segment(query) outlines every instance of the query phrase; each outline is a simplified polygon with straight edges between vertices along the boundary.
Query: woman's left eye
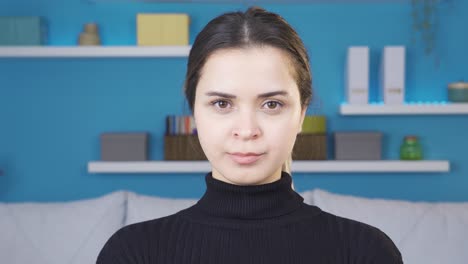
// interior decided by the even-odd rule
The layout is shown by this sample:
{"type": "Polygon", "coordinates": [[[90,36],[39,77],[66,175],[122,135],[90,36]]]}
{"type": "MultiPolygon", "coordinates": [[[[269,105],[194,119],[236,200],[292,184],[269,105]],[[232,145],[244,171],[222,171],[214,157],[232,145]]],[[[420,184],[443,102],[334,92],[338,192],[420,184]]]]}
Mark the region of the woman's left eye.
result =
{"type": "Polygon", "coordinates": [[[284,105],[283,104],[277,101],[269,101],[264,104],[266,105],[268,109],[273,110],[278,109],[276,108],[280,108],[284,105]]]}

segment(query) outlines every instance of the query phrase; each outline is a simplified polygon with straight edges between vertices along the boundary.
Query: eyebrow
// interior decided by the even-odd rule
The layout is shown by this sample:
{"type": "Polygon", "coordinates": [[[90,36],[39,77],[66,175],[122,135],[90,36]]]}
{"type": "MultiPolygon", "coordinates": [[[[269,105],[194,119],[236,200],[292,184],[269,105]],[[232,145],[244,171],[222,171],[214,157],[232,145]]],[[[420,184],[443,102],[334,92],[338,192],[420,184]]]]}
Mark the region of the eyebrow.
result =
{"type": "MultiPolygon", "coordinates": [[[[287,96],[289,94],[285,91],[272,91],[274,92],[269,92],[260,94],[256,97],[258,98],[265,98],[277,95],[287,96]]],[[[238,98],[234,95],[220,92],[213,91],[205,93],[205,95],[210,96],[218,96],[226,98],[233,99],[238,98]]]]}

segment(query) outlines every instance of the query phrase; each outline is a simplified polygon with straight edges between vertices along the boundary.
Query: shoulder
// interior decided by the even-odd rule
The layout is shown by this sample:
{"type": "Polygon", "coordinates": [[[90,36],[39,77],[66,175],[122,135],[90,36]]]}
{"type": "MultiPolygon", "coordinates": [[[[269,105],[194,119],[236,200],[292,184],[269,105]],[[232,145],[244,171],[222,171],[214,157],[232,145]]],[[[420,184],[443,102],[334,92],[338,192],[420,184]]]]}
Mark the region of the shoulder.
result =
{"type": "Polygon", "coordinates": [[[110,237],[99,252],[96,263],[99,264],[106,264],[110,263],[117,264],[123,263],[128,264],[141,264],[137,261],[146,253],[140,251],[145,248],[145,245],[157,243],[161,228],[164,225],[171,221],[177,216],[174,215],[164,217],[132,224],[122,227],[114,233],[110,237]]]}
{"type": "Polygon", "coordinates": [[[335,229],[340,240],[349,246],[352,251],[352,258],[364,260],[359,262],[362,263],[396,264],[403,264],[401,253],[390,237],[385,232],[374,226],[365,223],[331,214],[322,210],[324,217],[330,226],[331,229],[335,229]]]}

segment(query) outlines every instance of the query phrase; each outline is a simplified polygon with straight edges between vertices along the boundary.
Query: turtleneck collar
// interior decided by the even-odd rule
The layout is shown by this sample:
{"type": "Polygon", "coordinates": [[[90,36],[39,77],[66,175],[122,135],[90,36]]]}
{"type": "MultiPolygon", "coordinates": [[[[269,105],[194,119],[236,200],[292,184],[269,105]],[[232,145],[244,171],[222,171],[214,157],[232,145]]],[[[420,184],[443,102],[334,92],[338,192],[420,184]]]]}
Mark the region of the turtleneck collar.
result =
{"type": "Polygon", "coordinates": [[[212,171],[206,174],[205,179],[207,188],[205,193],[199,201],[196,206],[207,214],[218,217],[226,218],[249,219],[258,219],[275,217],[287,214],[298,209],[303,203],[303,198],[291,188],[292,178],[287,172],[282,171],[281,178],[275,182],[258,185],[238,185],[232,184],[213,178],[212,171]]]}

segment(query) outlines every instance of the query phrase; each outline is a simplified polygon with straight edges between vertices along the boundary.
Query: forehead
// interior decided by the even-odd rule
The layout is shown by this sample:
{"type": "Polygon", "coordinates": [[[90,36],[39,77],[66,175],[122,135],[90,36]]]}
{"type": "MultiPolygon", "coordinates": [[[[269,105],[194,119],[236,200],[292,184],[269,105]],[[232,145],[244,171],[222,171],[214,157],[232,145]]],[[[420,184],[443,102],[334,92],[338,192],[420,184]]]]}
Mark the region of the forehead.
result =
{"type": "Polygon", "coordinates": [[[289,57],[280,49],[268,46],[262,47],[252,47],[241,49],[227,49],[219,50],[209,56],[201,72],[200,79],[197,88],[197,93],[202,92],[215,90],[230,93],[251,93],[268,92],[274,90],[290,90],[290,93],[298,89],[293,74],[292,66],[289,57]]]}

